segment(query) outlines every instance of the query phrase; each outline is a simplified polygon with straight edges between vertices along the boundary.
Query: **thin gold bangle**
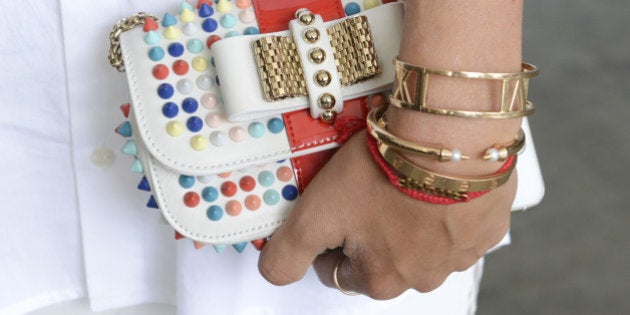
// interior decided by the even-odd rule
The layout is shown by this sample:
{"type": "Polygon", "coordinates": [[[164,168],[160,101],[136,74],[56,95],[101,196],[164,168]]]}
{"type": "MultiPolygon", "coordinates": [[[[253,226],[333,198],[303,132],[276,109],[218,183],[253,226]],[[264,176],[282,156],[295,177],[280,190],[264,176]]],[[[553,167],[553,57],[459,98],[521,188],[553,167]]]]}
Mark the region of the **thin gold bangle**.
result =
{"type": "Polygon", "coordinates": [[[529,79],[538,75],[539,71],[535,66],[527,63],[522,63],[522,71],[517,73],[495,73],[443,70],[431,69],[405,63],[397,59],[393,60],[396,70],[396,78],[393,93],[390,99],[392,105],[400,108],[441,115],[469,118],[500,119],[516,118],[527,116],[533,113],[535,109],[534,105],[527,98],[529,83],[529,79]],[[485,112],[431,107],[427,105],[427,99],[430,79],[433,75],[456,78],[462,78],[480,80],[493,80],[502,81],[501,103],[498,111],[491,111],[485,112]],[[412,91],[410,87],[411,79],[415,79],[412,91]]]}
{"type": "MultiPolygon", "coordinates": [[[[387,106],[381,106],[371,110],[367,117],[367,122],[368,130],[373,137],[379,141],[384,143],[398,151],[419,155],[438,160],[442,162],[451,161],[456,161],[470,159],[470,157],[462,154],[458,149],[435,148],[424,146],[418,144],[398,137],[387,131],[384,115],[387,106]]],[[[521,128],[512,142],[508,145],[496,145],[486,150],[482,159],[490,161],[505,161],[511,156],[516,154],[523,148],[525,141],[525,135],[521,128]]]]}
{"type": "Polygon", "coordinates": [[[424,190],[436,191],[449,194],[465,194],[471,192],[476,192],[496,189],[507,182],[515,167],[517,156],[508,169],[502,172],[485,176],[471,177],[458,177],[443,175],[432,172],[412,163],[382,142],[378,144],[379,152],[392,168],[403,176],[401,183],[406,183],[413,188],[424,190]]]}

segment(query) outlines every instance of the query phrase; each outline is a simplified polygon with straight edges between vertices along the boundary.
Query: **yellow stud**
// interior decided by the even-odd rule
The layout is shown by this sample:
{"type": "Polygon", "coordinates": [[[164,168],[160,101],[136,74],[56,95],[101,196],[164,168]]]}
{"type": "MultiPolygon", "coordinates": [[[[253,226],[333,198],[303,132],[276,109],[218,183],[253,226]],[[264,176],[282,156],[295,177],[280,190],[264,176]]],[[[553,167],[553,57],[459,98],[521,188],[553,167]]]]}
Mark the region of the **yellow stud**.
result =
{"type": "Polygon", "coordinates": [[[174,40],[178,38],[181,34],[181,31],[177,28],[174,26],[168,26],[164,32],[164,37],[169,40],[174,40]]]}
{"type": "Polygon", "coordinates": [[[198,151],[202,151],[206,149],[208,147],[209,141],[206,137],[197,135],[192,138],[191,139],[191,145],[194,150],[198,151]]]}
{"type": "Polygon", "coordinates": [[[186,8],[184,8],[181,13],[180,16],[181,21],[185,23],[188,23],[194,21],[195,17],[195,15],[190,9],[186,8]]]}
{"type": "Polygon", "coordinates": [[[198,56],[193,59],[192,64],[193,67],[196,71],[201,72],[205,71],[208,67],[208,62],[206,58],[198,56]]]}
{"type": "Polygon", "coordinates": [[[232,5],[229,1],[225,0],[219,0],[219,1],[216,7],[219,12],[224,14],[227,13],[231,12],[232,9],[232,5]]]}
{"type": "Polygon", "coordinates": [[[172,121],[167,124],[167,132],[170,136],[177,137],[183,134],[184,128],[183,124],[177,121],[172,121]]]}
{"type": "Polygon", "coordinates": [[[364,7],[366,10],[369,9],[373,8],[379,5],[379,0],[364,0],[364,7]]]}

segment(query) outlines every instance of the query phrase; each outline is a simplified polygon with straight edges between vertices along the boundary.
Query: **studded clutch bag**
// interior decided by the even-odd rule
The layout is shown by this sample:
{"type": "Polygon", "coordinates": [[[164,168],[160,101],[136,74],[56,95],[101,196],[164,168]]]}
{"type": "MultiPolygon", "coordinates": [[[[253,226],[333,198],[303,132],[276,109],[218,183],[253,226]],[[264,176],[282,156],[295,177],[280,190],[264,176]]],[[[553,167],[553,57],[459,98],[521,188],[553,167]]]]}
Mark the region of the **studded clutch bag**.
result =
{"type": "Polygon", "coordinates": [[[198,248],[210,244],[219,252],[230,245],[240,252],[250,243],[260,250],[269,235],[280,225],[309,181],[333,154],[336,147],[353,133],[363,128],[370,106],[385,101],[384,92],[390,89],[394,75],[392,61],[399,47],[403,9],[402,3],[388,1],[303,0],[289,1],[258,0],[201,0],[194,4],[187,2],[158,18],[143,13],[120,21],[111,34],[110,62],[126,74],[131,97],[130,103],[120,107],[126,119],[115,131],[126,138],[122,151],[133,157],[131,170],[142,175],[138,189],[151,193],[147,206],[159,209],[166,220],[176,231],[176,237],[192,239],[198,248]]]}

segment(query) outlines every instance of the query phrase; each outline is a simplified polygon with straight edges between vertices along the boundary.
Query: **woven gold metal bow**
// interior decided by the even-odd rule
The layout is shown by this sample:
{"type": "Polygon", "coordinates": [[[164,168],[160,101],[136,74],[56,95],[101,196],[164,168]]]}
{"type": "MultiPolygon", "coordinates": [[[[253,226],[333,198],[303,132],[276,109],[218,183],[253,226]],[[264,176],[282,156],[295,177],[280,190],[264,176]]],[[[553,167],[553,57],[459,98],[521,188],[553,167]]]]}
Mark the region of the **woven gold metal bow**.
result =
{"type": "MultiPolygon", "coordinates": [[[[252,45],[263,90],[265,101],[274,101],[289,97],[308,95],[307,89],[301,62],[293,37],[271,36],[254,41],[252,45]]],[[[370,79],[380,74],[381,68],[378,62],[367,18],[363,16],[357,16],[343,21],[327,29],[330,40],[330,44],[333,48],[335,61],[342,87],[370,79]]],[[[321,63],[326,56],[323,50],[315,48],[309,52],[309,61],[316,64],[321,63]]],[[[315,78],[320,84],[330,80],[330,77],[323,73],[315,78]]],[[[306,32],[305,37],[316,41],[320,35],[316,31],[312,33],[306,32]]]]}

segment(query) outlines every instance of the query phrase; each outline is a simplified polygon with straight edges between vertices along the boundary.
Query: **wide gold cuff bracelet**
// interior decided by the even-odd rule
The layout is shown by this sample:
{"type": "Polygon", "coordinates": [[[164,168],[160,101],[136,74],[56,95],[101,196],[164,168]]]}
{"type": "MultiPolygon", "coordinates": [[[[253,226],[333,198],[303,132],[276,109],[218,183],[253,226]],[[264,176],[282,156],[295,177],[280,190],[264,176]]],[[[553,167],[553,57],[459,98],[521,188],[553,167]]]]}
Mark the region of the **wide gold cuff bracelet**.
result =
{"type": "MultiPolygon", "coordinates": [[[[443,162],[451,161],[456,162],[463,160],[470,159],[470,157],[463,154],[460,150],[456,149],[438,148],[423,146],[418,144],[398,137],[390,133],[387,129],[387,124],[384,118],[384,112],[388,106],[381,106],[371,110],[367,117],[367,128],[371,135],[377,140],[398,151],[419,155],[437,160],[443,162]]],[[[486,150],[482,158],[489,161],[506,161],[509,157],[517,154],[523,148],[525,141],[525,136],[522,128],[515,137],[513,142],[507,145],[496,145],[486,150]]]]}
{"type": "Polygon", "coordinates": [[[534,113],[534,105],[527,99],[529,79],[540,73],[535,66],[527,63],[522,63],[522,71],[517,73],[493,73],[445,70],[437,70],[413,65],[394,59],[396,74],[395,86],[390,100],[392,105],[400,108],[414,110],[434,114],[470,118],[501,119],[523,117],[534,113]],[[427,98],[431,76],[437,76],[483,80],[491,80],[502,81],[500,105],[498,110],[486,112],[436,108],[427,105],[427,98]]]}
{"type": "Polygon", "coordinates": [[[398,179],[402,185],[408,188],[427,192],[435,195],[442,196],[458,200],[467,198],[467,193],[486,191],[496,189],[507,182],[515,167],[517,156],[512,157],[515,158],[506,170],[486,176],[470,177],[457,177],[442,175],[432,172],[412,163],[397,152],[381,141],[378,145],[379,152],[391,167],[402,176],[398,179]]]}

